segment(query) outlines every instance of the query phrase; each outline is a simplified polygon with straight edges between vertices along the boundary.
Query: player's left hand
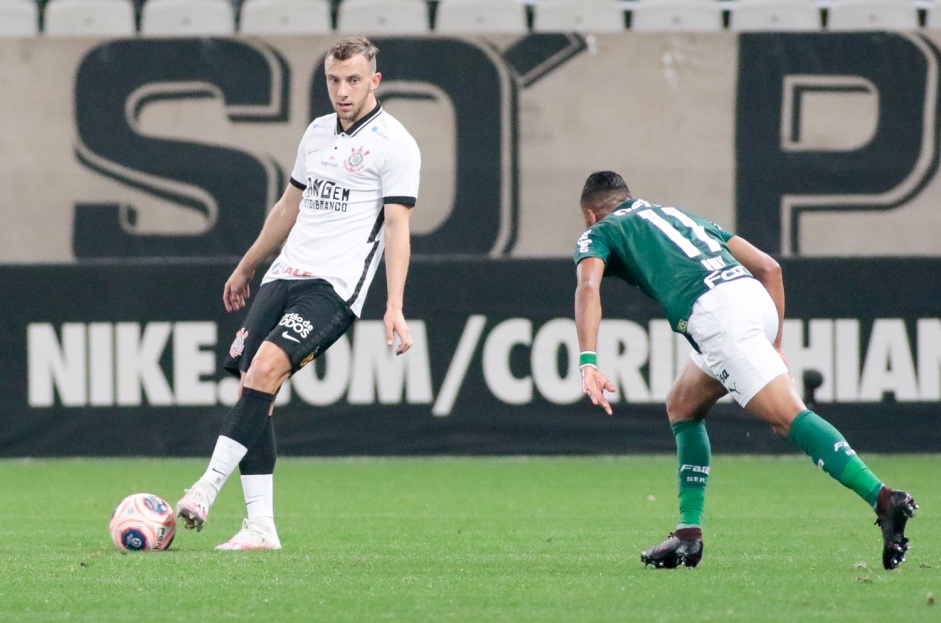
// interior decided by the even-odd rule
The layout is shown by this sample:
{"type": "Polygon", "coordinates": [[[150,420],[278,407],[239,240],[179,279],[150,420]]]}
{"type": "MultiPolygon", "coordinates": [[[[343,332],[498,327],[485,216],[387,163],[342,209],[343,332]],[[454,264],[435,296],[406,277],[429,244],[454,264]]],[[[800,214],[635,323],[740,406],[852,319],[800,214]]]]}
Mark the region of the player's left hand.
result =
{"type": "Polygon", "coordinates": [[[602,407],[608,415],[613,415],[612,407],[604,396],[604,391],[614,392],[616,388],[602,373],[592,366],[585,366],[581,368],[583,393],[591,400],[592,404],[602,407]]]}
{"type": "Polygon", "coordinates": [[[387,345],[392,346],[394,334],[399,336],[399,344],[395,351],[397,355],[403,355],[412,345],[412,341],[408,327],[401,309],[387,309],[383,320],[385,329],[387,345]]]}

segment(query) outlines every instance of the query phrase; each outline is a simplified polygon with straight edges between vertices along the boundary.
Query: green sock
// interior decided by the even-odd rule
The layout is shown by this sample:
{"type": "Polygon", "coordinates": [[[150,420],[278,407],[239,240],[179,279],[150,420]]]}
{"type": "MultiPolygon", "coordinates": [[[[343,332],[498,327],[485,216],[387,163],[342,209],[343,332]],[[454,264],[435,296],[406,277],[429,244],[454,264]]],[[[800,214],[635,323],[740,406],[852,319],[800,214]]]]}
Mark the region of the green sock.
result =
{"type": "Polygon", "coordinates": [[[680,523],[680,527],[701,526],[706,487],[708,478],[711,453],[710,443],[703,420],[689,420],[670,425],[677,442],[680,523]]]}
{"type": "Polygon", "coordinates": [[[812,458],[817,465],[833,478],[856,493],[872,506],[875,507],[882,483],[856,454],[836,428],[812,411],[807,410],[800,412],[791,425],[788,436],[791,441],[812,458]]]}

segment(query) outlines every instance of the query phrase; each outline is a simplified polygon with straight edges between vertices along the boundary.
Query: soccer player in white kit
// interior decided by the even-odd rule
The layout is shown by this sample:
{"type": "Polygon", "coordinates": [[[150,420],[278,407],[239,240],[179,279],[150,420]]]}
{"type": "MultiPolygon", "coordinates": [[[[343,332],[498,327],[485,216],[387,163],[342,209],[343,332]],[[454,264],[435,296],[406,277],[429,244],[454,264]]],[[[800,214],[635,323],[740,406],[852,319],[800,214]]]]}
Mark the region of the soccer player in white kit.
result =
{"type": "Polygon", "coordinates": [[[240,377],[240,397],[225,419],[207,470],[177,503],[176,510],[187,528],[203,529],[210,508],[226,479],[239,467],[248,515],[239,532],[216,550],[281,549],[273,513],[273,477],[276,449],[272,417],[275,395],[283,382],[340,338],[360,314],[365,297],[384,250],[388,296],[383,322],[389,347],[398,335],[397,356],[406,352],[412,343],[403,312],[404,290],[410,257],[409,219],[419,190],[420,151],[414,138],[378,102],[375,93],[382,77],[376,68],[377,48],[365,37],[349,37],[335,43],[324,60],[327,86],[334,113],[313,120],[302,137],[289,185],[267,217],[262,230],[225,284],[223,298],[227,312],[242,310],[251,294],[249,284],[258,266],[280,248],[280,253],[267,271],[252,306],[231,347],[224,368],[240,377]]]}

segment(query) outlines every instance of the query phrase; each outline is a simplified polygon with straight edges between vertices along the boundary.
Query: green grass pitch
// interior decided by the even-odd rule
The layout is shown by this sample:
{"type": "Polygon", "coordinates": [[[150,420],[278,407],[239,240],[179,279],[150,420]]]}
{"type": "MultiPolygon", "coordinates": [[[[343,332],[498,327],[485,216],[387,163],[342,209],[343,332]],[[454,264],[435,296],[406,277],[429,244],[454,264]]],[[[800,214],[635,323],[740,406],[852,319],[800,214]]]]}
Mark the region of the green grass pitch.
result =
{"type": "Polygon", "coordinates": [[[127,494],[148,490],[173,503],[204,468],[205,460],[6,460],[0,468],[0,622],[237,621],[459,622],[726,621],[941,621],[941,456],[864,456],[878,476],[912,491],[921,508],[907,530],[914,544],[906,563],[891,573],[881,568],[879,531],[867,506],[801,457],[714,457],[707,501],[705,556],[697,570],[654,570],[639,563],[639,551],[663,538],[676,521],[675,461],[667,456],[532,458],[280,459],[275,480],[282,552],[215,552],[212,548],[238,530],[244,509],[237,475],[229,481],[201,534],[180,529],[170,552],[122,553],[111,544],[106,527],[112,507],[127,494]]]}

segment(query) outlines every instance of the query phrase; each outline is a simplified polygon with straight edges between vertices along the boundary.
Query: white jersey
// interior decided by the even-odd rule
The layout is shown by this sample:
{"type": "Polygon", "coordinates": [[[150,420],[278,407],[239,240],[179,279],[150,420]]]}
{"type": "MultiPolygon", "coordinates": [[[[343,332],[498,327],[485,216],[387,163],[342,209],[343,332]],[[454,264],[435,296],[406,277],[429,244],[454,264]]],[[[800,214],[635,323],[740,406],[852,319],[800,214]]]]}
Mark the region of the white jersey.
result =
{"type": "Polygon", "coordinates": [[[308,127],[300,143],[290,183],[304,191],[297,219],[280,254],[264,276],[262,284],[277,279],[303,279],[318,278],[328,281],[358,317],[384,250],[384,205],[388,202],[412,207],[416,203],[419,185],[420,153],[416,141],[399,122],[377,104],[373,110],[344,132],[335,113],[315,119],[308,127]]]}

